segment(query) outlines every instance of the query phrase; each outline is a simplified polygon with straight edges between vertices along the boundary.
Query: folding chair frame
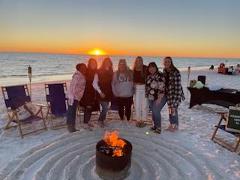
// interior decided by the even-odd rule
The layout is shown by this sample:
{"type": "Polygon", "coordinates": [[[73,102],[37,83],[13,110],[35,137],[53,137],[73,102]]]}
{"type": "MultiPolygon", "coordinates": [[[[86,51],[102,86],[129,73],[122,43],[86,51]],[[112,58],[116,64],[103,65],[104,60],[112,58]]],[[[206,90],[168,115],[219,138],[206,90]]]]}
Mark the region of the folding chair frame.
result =
{"type": "MultiPolygon", "coordinates": [[[[23,136],[29,134],[42,130],[47,130],[47,128],[44,116],[43,117],[43,112],[42,110],[43,106],[39,104],[32,103],[30,99],[29,103],[30,102],[34,105],[39,107],[38,111],[34,114],[25,106],[25,110],[29,112],[31,115],[32,116],[36,116],[34,117],[39,118],[43,120],[44,127],[40,129],[26,133],[23,133],[22,125],[23,125],[22,121],[19,117],[18,112],[18,108],[14,109],[9,108],[11,107],[5,107],[7,108],[8,120],[7,124],[6,124],[4,129],[8,129],[12,127],[18,127],[21,138],[25,137],[23,136]],[[18,125],[13,126],[9,125],[13,122],[17,124],[18,125]]],[[[7,92],[6,87],[2,87],[2,92],[4,99],[4,100],[8,99],[8,95],[7,92]]],[[[28,95],[29,97],[29,91],[26,84],[24,85],[23,85],[27,96],[28,95]]]]}
{"type": "MultiPolygon", "coordinates": [[[[233,152],[236,152],[237,151],[240,144],[240,134],[233,135],[236,137],[236,141],[235,145],[230,144],[225,142],[221,139],[217,137],[216,137],[218,129],[220,128],[220,124],[221,125],[223,120],[226,121],[227,121],[227,113],[225,112],[221,112],[219,113],[221,117],[217,126],[216,127],[216,128],[212,136],[211,140],[220,145],[233,152]]],[[[226,130],[225,132],[227,132],[226,130]]]]}

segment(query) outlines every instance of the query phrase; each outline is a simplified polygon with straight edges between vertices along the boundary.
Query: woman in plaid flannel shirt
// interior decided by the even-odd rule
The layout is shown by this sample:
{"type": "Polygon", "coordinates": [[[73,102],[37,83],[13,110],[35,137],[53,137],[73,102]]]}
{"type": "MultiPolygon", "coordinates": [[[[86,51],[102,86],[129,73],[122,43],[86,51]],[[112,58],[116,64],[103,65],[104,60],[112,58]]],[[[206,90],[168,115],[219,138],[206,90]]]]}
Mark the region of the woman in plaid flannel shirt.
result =
{"type": "Polygon", "coordinates": [[[165,87],[166,91],[165,93],[167,98],[166,98],[168,106],[169,112],[169,118],[170,124],[167,130],[172,131],[178,130],[178,124],[179,126],[178,119],[178,106],[180,105],[181,101],[185,99],[181,83],[181,76],[179,71],[173,64],[172,58],[170,57],[165,57],[164,60],[164,71],[163,71],[165,79],[165,87]]]}

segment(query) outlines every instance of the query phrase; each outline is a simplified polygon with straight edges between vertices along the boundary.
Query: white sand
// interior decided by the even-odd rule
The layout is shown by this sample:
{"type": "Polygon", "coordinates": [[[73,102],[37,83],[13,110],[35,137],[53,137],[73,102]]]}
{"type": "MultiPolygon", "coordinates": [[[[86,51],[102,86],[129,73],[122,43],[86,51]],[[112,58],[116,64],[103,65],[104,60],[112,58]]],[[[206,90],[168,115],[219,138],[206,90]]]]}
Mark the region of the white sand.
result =
{"type": "MultiPolygon", "coordinates": [[[[187,73],[182,71],[182,78],[185,94],[187,98],[182,104],[179,109],[180,129],[178,132],[174,133],[163,131],[161,135],[157,135],[148,131],[149,127],[143,128],[137,128],[131,123],[119,122],[116,114],[112,113],[108,116],[107,129],[101,129],[96,126],[93,132],[81,129],[81,131],[70,135],[65,129],[45,131],[37,134],[27,135],[24,139],[20,139],[17,129],[13,128],[5,131],[1,128],[0,133],[0,179],[20,179],[24,180],[33,179],[39,180],[52,179],[60,180],[61,179],[99,179],[95,172],[95,147],[96,143],[102,136],[105,130],[118,129],[121,136],[129,140],[133,145],[132,167],[128,179],[240,179],[240,156],[225,149],[210,140],[215,124],[219,121],[219,116],[214,112],[225,109],[221,107],[212,105],[195,106],[193,109],[188,109],[189,103],[189,94],[186,89],[187,83],[187,73]],[[147,136],[146,132],[150,132],[147,136]]],[[[235,76],[221,75],[214,72],[210,72],[206,70],[192,72],[190,80],[200,75],[207,75],[207,84],[217,84],[227,88],[235,88],[240,89],[240,76],[235,76]]],[[[33,84],[33,100],[39,102],[45,102],[44,92],[44,88],[43,84],[33,84]]],[[[3,127],[7,117],[4,104],[1,97],[0,110],[0,126],[3,127]]],[[[168,123],[168,113],[165,107],[162,112],[163,118],[163,128],[167,127],[168,123]]],[[[227,138],[230,143],[233,138],[229,134],[222,133],[223,137],[227,138]]],[[[97,119],[95,115],[93,119],[97,119]]]]}

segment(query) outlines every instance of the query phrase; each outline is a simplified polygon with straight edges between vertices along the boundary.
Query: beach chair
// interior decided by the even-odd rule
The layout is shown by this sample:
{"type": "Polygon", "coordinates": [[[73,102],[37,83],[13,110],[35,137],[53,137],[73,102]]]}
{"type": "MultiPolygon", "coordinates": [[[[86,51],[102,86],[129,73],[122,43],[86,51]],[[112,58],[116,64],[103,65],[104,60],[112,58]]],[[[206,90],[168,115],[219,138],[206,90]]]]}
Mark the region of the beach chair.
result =
{"type": "Polygon", "coordinates": [[[228,113],[224,112],[220,112],[220,119],[218,125],[214,126],[216,127],[213,134],[211,139],[215,142],[233,152],[237,152],[238,148],[240,144],[240,108],[231,106],[230,108],[229,106],[229,111],[228,113]],[[235,138],[235,142],[233,143],[228,143],[227,140],[216,136],[219,129],[225,132],[230,134],[235,138]]]}
{"type": "Polygon", "coordinates": [[[66,120],[65,122],[61,124],[57,123],[54,124],[53,117],[54,119],[57,118],[61,117],[63,118],[66,116],[67,112],[67,105],[68,103],[66,95],[67,90],[67,86],[66,83],[57,83],[55,84],[45,84],[45,89],[47,105],[48,105],[46,118],[50,120],[48,121],[52,123],[51,124],[52,128],[59,128],[66,125],[66,120]]]}
{"type": "Polygon", "coordinates": [[[9,86],[1,87],[6,107],[7,108],[8,120],[7,124],[5,125],[5,129],[9,129],[9,128],[13,127],[12,123],[16,123],[21,137],[22,138],[26,135],[43,129],[47,130],[47,128],[44,117],[43,118],[43,113],[42,109],[44,106],[40,104],[35,104],[31,102],[31,98],[28,90],[27,85],[18,85],[16,86],[9,86]],[[33,125],[33,121],[43,120],[43,128],[38,129],[25,133],[23,131],[23,125],[29,124],[33,125]],[[22,116],[21,118],[21,114],[24,110],[27,114],[27,116],[23,118],[22,116]],[[33,111],[32,107],[34,107],[35,111],[33,111]]]}

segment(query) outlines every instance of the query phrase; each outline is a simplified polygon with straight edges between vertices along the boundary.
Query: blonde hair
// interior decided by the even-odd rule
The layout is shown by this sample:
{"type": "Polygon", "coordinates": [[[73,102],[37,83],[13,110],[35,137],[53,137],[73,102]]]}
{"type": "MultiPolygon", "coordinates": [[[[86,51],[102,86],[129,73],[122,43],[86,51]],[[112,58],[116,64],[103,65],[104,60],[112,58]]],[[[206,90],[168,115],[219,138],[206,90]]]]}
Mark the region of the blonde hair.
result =
{"type": "Polygon", "coordinates": [[[120,64],[124,64],[125,68],[125,71],[122,73],[125,74],[129,81],[132,81],[133,79],[132,71],[130,69],[127,65],[126,59],[120,59],[118,65],[118,69],[116,73],[117,73],[117,79],[119,79],[120,72],[119,69],[120,64]]]}
{"type": "Polygon", "coordinates": [[[141,71],[143,71],[143,58],[141,56],[137,56],[133,64],[133,71],[136,70],[137,65],[140,65],[141,67],[141,71]]]}

